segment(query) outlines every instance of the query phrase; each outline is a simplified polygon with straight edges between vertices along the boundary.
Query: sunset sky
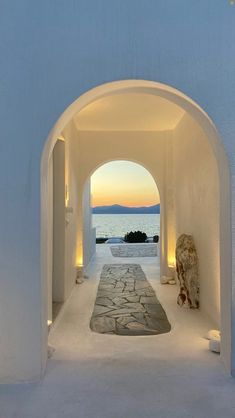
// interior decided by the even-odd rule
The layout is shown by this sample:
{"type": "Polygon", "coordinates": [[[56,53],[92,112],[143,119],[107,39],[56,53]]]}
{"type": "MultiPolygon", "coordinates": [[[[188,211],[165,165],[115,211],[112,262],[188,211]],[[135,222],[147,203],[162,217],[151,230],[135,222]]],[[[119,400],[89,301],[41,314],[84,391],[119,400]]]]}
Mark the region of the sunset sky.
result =
{"type": "Polygon", "coordinates": [[[126,206],[150,206],[159,203],[159,194],[155,183],[151,175],[146,169],[139,165],[131,162],[123,161],[117,161],[108,163],[99,168],[92,176],[91,179],[92,206],[98,206],[118,204],[126,206]]]}

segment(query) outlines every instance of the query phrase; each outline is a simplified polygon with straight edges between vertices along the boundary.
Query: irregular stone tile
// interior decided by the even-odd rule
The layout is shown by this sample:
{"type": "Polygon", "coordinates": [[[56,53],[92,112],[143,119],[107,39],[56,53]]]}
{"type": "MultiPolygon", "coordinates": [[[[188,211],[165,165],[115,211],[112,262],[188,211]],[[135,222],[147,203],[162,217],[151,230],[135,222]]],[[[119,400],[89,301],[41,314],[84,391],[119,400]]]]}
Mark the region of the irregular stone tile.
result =
{"type": "Polygon", "coordinates": [[[147,324],[145,318],[144,314],[141,312],[139,313],[133,313],[133,317],[140,323],[144,324],[145,325],[147,324]]]}
{"type": "Polygon", "coordinates": [[[118,318],[117,321],[117,323],[123,326],[124,326],[130,322],[136,321],[135,320],[135,318],[134,317],[130,315],[129,317],[127,316],[118,318]]]}
{"type": "Polygon", "coordinates": [[[127,300],[123,298],[119,297],[114,297],[112,300],[112,302],[116,305],[122,305],[128,302],[127,301],[127,300]]]}
{"type": "Polygon", "coordinates": [[[149,288],[145,290],[145,295],[148,296],[152,296],[156,297],[156,295],[153,289],[149,289],[149,288]]]}
{"type": "Polygon", "coordinates": [[[108,291],[112,290],[116,290],[114,288],[114,285],[110,284],[104,284],[106,285],[102,284],[100,286],[100,290],[110,290],[108,291]]]}
{"type": "Polygon", "coordinates": [[[112,297],[121,297],[125,298],[132,295],[132,292],[113,292],[101,291],[103,292],[99,292],[99,297],[107,297],[112,299],[112,297]]]}
{"type": "Polygon", "coordinates": [[[138,296],[127,296],[126,299],[128,302],[139,302],[140,301],[140,297],[138,296]]]}
{"type": "Polygon", "coordinates": [[[116,324],[115,319],[107,317],[108,316],[100,316],[98,317],[94,317],[91,319],[90,326],[93,331],[101,333],[105,333],[114,332],[116,327],[116,324]]]}
{"type": "Polygon", "coordinates": [[[137,321],[133,321],[135,322],[129,322],[126,326],[128,329],[135,330],[148,331],[146,332],[153,331],[149,329],[148,326],[137,321]]]}
{"type": "Polygon", "coordinates": [[[108,306],[113,304],[112,300],[110,298],[102,297],[98,297],[96,300],[96,304],[99,305],[108,306]]]}
{"type": "Polygon", "coordinates": [[[131,292],[135,290],[135,289],[134,285],[126,285],[124,291],[128,291],[131,292]]]}
{"type": "Polygon", "coordinates": [[[125,305],[125,307],[128,307],[129,309],[134,311],[135,312],[141,312],[145,311],[145,308],[140,303],[136,303],[128,302],[125,305]]]}
{"type": "Polygon", "coordinates": [[[144,313],[142,312],[137,312],[139,313],[134,313],[133,315],[136,319],[140,320],[144,319],[144,313]]]}
{"type": "Polygon", "coordinates": [[[115,289],[119,289],[120,292],[120,289],[124,289],[125,285],[123,282],[120,281],[116,283],[115,289]]]}
{"type": "Polygon", "coordinates": [[[131,309],[126,308],[122,308],[120,309],[116,309],[111,312],[110,313],[111,317],[112,316],[114,315],[119,316],[127,314],[131,314],[135,312],[139,312],[139,311],[138,307],[137,309],[131,308],[131,309]]]}
{"type": "Polygon", "coordinates": [[[107,289],[107,290],[112,292],[113,293],[119,294],[123,293],[122,289],[120,288],[114,287],[116,288],[111,289],[107,289]]]}
{"type": "Polygon", "coordinates": [[[155,295],[154,291],[150,291],[150,290],[146,288],[147,289],[144,289],[136,290],[136,294],[140,296],[155,296],[155,295]]]}
{"type": "Polygon", "coordinates": [[[157,319],[146,315],[146,321],[150,329],[154,329],[155,330],[159,332],[157,333],[165,333],[170,331],[171,330],[171,326],[167,319],[166,314],[165,317],[163,319],[157,318],[157,319]]]}
{"type": "Polygon", "coordinates": [[[107,280],[107,278],[104,280],[100,280],[100,284],[110,284],[114,286],[116,285],[116,280],[112,279],[111,279],[109,276],[107,280]]]}
{"type": "Polygon", "coordinates": [[[112,307],[105,307],[101,305],[95,305],[94,314],[95,316],[103,314],[112,310],[112,307]]]}
{"type": "MultiPolygon", "coordinates": [[[[148,328],[153,330],[156,329],[156,327],[158,324],[156,323],[156,319],[155,319],[151,317],[146,315],[147,316],[145,316],[148,327],[148,328]]],[[[158,330],[159,328],[159,327],[157,328],[158,330]]]]}
{"type": "Polygon", "coordinates": [[[118,334],[122,333],[122,331],[126,329],[125,326],[122,325],[118,323],[116,323],[116,329],[118,334]]]}
{"type": "Polygon", "coordinates": [[[141,296],[140,299],[140,303],[145,304],[154,304],[159,303],[156,297],[154,296],[141,296]]]}
{"type": "Polygon", "coordinates": [[[136,281],[135,286],[135,290],[139,290],[142,289],[147,288],[149,287],[149,283],[145,281],[136,281]]]}
{"type": "Polygon", "coordinates": [[[144,307],[145,307],[147,312],[151,315],[153,319],[158,320],[165,319],[166,317],[165,311],[163,309],[160,304],[156,305],[149,304],[145,304],[144,307]]]}
{"type": "Polygon", "coordinates": [[[152,314],[156,313],[156,305],[148,304],[144,304],[144,306],[147,312],[152,314]]]}

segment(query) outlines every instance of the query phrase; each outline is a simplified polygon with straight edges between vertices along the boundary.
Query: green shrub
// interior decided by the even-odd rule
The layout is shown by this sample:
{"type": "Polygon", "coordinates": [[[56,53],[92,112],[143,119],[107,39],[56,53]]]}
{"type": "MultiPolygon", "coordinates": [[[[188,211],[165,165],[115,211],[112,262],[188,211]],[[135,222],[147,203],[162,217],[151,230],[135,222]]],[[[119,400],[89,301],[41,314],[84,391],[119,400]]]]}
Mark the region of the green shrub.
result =
{"type": "Polygon", "coordinates": [[[158,235],[154,235],[153,237],[153,241],[154,243],[158,243],[159,241],[159,236],[158,235]]]}
{"type": "Polygon", "coordinates": [[[139,231],[132,231],[130,232],[129,232],[125,235],[124,240],[125,242],[134,243],[144,243],[147,238],[147,237],[146,233],[139,231]]]}

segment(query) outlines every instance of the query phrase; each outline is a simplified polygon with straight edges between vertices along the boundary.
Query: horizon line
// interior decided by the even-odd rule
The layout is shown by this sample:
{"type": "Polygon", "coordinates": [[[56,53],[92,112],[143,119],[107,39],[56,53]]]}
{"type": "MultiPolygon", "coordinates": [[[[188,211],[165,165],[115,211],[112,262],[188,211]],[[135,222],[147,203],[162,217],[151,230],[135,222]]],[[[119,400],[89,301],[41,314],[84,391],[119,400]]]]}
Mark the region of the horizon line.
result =
{"type": "Polygon", "coordinates": [[[155,206],[160,205],[160,202],[152,205],[146,206],[141,205],[143,206],[129,206],[118,204],[105,205],[101,205],[91,206],[93,210],[93,208],[103,207],[107,207],[118,206],[128,208],[149,208],[155,206]]]}

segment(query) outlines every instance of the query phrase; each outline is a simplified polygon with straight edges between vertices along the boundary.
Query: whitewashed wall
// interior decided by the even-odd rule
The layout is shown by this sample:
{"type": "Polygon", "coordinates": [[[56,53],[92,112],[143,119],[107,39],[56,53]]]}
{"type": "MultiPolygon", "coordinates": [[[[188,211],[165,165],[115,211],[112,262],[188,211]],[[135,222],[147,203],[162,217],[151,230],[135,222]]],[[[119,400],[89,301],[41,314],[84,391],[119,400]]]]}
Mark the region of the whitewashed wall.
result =
{"type": "MultiPolygon", "coordinates": [[[[220,328],[220,267],[219,246],[220,242],[219,231],[219,205],[218,172],[215,159],[211,149],[203,132],[200,128],[190,116],[186,114],[175,130],[172,143],[173,149],[173,174],[175,189],[175,209],[176,231],[176,238],[183,233],[189,234],[193,235],[198,254],[199,262],[200,288],[200,305],[202,310],[211,318],[216,328],[220,328]]],[[[223,286],[223,276],[221,279],[223,286]]]]}
{"type": "Polygon", "coordinates": [[[49,294],[48,301],[48,306],[52,302],[64,302],[65,298],[65,227],[66,229],[65,220],[65,142],[58,139],[53,150],[53,254],[52,258],[53,262],[52,281],[52,298],[49,294]]]}
{"type": "MultiPolygon", "coordinates": [[[[174,3],[163,0],[116,2],[101,0],[97,2],[91,0],[71,2],[57,0],[34,2],[13,0],[2,2],[0,19],[1,55],[0,79],[1,89],[0,110],[1,122],[0,185],[2,199],[0,205],[0,276],[1,280],[0,303],[0,322],[1,344],[0,373],[2,382],[35,379],[42,375],[45,363],[45,356],[41,342],[46,339],[41,326],[45,315],[40,314],[43,303],[40,280],[40,160],[45,141],[51,128],[65,108],[84,92],[95,86],[108,81],[124,79],[138,79],[155,80],[174,86],[194,99],[211,116],[219,131],[230,162],[232,191],[233,254],[235,243],[235,124],[234,114],[235,102],[235,46],[232,41],[235,37],[235,10],[226,1],[202,0],[196,2],[180,0],[174,3]]],[[[233,316],[235,319],[234,284],[233,280],[233,316]]],[[[233,273],[235,276],[235,265],[233,261],[233,273]]],[[[235,362],[235,353],[233,353],[233,366],[235,362]]]]}

